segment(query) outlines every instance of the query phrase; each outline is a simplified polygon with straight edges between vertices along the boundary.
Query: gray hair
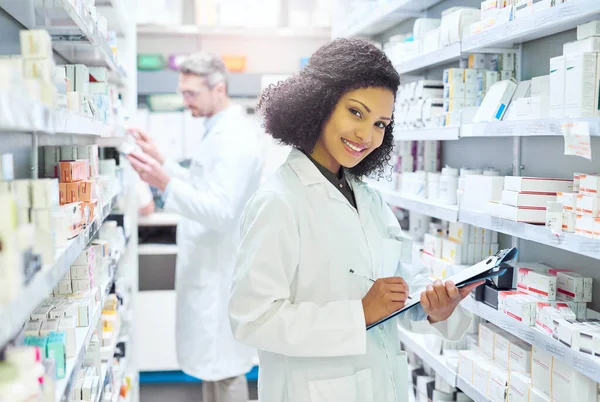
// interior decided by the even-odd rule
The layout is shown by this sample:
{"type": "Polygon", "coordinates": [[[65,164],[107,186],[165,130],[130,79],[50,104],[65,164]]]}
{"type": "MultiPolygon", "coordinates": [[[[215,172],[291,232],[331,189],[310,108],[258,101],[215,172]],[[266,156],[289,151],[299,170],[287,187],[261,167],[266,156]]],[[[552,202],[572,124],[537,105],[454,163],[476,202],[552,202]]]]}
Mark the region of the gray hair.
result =
{"type": "Polygon", "coordinates": [[[221,58],[214,54],[203,52],[199,52],[191,55],[182,62],[179,69],[180,73],[187,74],[192,74],[200,76],[206,79],[209,87],[212,87],[218,83],[221,82],[227,83],[227,70],[221,58]]]}

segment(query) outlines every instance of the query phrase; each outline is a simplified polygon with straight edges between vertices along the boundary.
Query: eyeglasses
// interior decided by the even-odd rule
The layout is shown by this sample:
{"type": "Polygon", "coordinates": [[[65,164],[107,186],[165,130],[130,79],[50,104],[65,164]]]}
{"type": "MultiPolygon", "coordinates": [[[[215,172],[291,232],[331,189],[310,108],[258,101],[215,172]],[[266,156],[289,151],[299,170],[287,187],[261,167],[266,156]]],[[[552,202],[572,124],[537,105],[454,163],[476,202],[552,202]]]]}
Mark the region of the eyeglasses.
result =
{"type": "Polygon", "coordinates": [[[180,91],[177,92],[185,99],[188,100],[193,100],[195,99],[203,93],[209,92],[208,88],[203,90],[195,91],[190,90],[180,91]]]}

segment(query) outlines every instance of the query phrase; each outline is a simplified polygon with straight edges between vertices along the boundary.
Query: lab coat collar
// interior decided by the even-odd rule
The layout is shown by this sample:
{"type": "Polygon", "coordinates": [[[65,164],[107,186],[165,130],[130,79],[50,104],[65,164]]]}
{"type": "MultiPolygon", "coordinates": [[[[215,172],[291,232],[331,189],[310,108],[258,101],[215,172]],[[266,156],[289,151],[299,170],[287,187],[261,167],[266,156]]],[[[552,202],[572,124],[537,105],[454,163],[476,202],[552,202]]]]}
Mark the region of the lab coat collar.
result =
{"type": "Polygon", "coordinates": [[[241,106],[233,103],[230,103],[226,108],[222,110],[210,117],[206,119],[205,123],[204,123],[207,133],[213,132],[218,130],[220,123],[228,121],[227,120],[228,115],[235,113],[241,113],[241,106]]]}
{"type": "MultiPolygon", "coordinates": [[[[288,157],[287,162],[297,175],[302,183],[306,187],[318,184],[325,186],[328,192],[329,197],[338,200],[351,206],[341,192],[333,186],[303,152],[295,148],[293,148],[288,157]]],[[[358,210],[360,216],[366,217],[370,215],[369,211],[372,200],[366,184],[362,181],[347,173],[346,170],[345,175],[347,181],[354,193],[358,210]]]]}

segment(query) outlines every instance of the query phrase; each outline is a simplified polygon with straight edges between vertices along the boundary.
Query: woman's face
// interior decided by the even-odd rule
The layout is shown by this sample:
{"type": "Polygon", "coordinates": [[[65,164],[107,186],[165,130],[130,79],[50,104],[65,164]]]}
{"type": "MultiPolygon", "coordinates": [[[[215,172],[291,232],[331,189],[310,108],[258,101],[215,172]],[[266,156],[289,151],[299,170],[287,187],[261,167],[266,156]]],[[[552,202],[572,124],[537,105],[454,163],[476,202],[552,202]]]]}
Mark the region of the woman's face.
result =
{"type": "Polygon", "coordinates": [[[368,155],[382,145],[386,127],[391,121],[394,104],[394,94],[388,89],[376,87],[369,87],[349,91],[339,100],[330,118],[325,124],[321,135],[311,155],[319,163],[334,173],[338,173],[341,167],[351,168],[357,165],[368,155]]]}

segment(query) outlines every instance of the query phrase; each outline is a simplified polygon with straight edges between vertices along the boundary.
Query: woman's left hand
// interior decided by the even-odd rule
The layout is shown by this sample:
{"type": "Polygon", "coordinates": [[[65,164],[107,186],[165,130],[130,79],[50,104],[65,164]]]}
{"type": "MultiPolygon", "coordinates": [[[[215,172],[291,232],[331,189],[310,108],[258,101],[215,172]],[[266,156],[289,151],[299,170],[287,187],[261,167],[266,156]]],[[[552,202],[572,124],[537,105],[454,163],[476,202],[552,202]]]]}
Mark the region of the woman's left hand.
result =
{"type": "Polygon", "coordinates": [[[483,281],[477,282],[458,289],[452,281],[443,282],[437,279],[432,285],[428,285],[426,291],[421,293],[420,302],[427,316],[430,323],[434,323],[447,320],[461,301],[468,296],[471,291],[485,282],[483,281]]]}

